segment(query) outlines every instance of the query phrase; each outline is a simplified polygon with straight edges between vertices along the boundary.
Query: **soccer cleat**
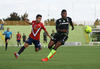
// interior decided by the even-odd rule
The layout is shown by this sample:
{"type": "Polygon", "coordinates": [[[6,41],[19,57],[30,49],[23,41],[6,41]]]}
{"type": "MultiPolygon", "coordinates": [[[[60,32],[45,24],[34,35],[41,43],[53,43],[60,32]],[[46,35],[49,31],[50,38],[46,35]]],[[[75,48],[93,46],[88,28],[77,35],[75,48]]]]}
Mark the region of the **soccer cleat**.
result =
{"type": "Polygon", "coordinates": [[[15,51],[14,55],[17,60],[18,56],[16,52],[15,51]]]}
{"type": "Polygon", "coordinates": [[[40,60],[42,61],[45,62],[43,61],[48,61],[48,60],[47,56],[46,58],[40,60]]]}

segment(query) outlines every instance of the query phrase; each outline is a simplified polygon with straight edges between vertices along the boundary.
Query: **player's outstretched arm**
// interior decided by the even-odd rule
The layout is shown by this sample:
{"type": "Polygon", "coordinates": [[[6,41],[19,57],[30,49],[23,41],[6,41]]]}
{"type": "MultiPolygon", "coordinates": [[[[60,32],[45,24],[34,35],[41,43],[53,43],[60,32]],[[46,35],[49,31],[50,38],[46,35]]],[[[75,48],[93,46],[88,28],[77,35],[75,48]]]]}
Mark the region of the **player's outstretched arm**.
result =
{"type": "Polygon", "coordinates": [[[32,22],[30,22],[26,19],[24,19],[25,22],[31,25],[32,25],[32,22]]]}
{"type": "Polygon", "coordinates": [[[72,30],[74,30],[74,26],[71,18],[69,18],[70,22],[71,27],[72,25],[72,30]]]}
{"type": "Polygon", "coordinates": [[[72,22],[71,27],[72,25],[72,30],[74,30],[74,26],[72,22]]]}
{"type": "Polygon", "coordinates": [[[48,32],[46,31],[45,31],[47,35],[50,39],[52,39],[48,32]]]}
{"type": "Polygon", "coordinates": [[[46,33],[49,38],[52,39],[48,32],[47,31],[43,24],[42,23],[42,28],[46,33]]]}

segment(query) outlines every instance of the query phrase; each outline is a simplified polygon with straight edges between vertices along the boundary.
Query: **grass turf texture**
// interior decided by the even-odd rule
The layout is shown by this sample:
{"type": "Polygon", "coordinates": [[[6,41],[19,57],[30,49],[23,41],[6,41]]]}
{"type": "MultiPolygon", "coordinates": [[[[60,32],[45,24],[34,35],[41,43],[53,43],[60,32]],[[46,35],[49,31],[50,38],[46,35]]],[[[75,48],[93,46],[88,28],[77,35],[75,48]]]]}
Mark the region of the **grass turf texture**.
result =
{"type": "Polygon", "coordinates": [[[70,47],[60,47],[57,51],[57,53],[54,58],[50,60],[47,62],[41,62],[41,58],[43,58],[48,55],[49,51],[47,48],[43,48],[40,52],[36,53],[34,51],[34,47],[31,46],[26,49],[20,56],[17,60],[15,58],[13,54],[14,52],[19,50],[19,48],[17,47],[11,47],[11,45],[8,49],[8,51],[4,51],[4,47],[2,45],[0,48],[0,69],[100,69],[100,46],[86,46],[70,47]]]}

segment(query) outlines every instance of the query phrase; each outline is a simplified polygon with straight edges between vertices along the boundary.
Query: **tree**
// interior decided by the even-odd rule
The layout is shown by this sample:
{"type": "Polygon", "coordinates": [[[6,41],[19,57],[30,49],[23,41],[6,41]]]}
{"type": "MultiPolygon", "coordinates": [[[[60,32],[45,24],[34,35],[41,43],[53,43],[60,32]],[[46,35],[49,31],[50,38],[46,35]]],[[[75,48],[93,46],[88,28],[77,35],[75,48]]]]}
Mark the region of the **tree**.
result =
{"type": "Polygon", "coordinates": [[[14,12],[9,15],[11,16],[5,19],[7,22],[8,20],[11,21],[20,21],[21,19],[19,15],[17,14],[19,13],[14,12]]]}
{"type": "Polygon", "coordinates": [[[55,24],[55,19],[53,17],[52,19],[48,19],[44,21],[44,24],[50,26],[54,26],[55,24]]]}
{"type": "Polygon", "coordinates": [[[97,18],[94,23],[95,27],[97,25],[100,25],[100,20],[97,18]]]}
{"type": "Polygon", "coordinates": [[[21,20],[23,21],[24,19],[28,19],[29,21],[28,16],[28,14],[27,13],[23,13],[25,14],[21,16],[21,20]]]}

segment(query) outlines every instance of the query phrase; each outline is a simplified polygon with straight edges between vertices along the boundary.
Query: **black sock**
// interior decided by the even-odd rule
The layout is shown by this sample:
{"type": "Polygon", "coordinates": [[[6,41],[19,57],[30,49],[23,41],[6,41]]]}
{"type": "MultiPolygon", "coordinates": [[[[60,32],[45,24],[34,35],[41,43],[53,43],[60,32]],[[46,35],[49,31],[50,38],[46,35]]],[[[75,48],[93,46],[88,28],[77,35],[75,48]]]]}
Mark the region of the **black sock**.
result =
{"type": "Polygon", "coordinates": [[[48,47],[51,51],[53,47],[51,46],[48,47]]]}
{"type": "Polygon", "coordinates": [[[8,43],[6,43],[5,50],[7,50],[8,43]]]}
{"type": "Polygon", "coordinates": [[[21,42],[20,45],[21,47],[21,42]]]}
{"type": "Polygon", "coordinates": [[[19,48],[19,44],[17,44],[18,46],[19,48]]]}
{"type": "Polygon", "coordinates": [[[56,50],[58,49],[54,47],[53,49],[56,50]]]}
{"type": "Polygon", "coordinates": [[[25,47],[24,46],[22,47],[21,48],[18,53],[19,55],[24,51],[25,47]]]}

